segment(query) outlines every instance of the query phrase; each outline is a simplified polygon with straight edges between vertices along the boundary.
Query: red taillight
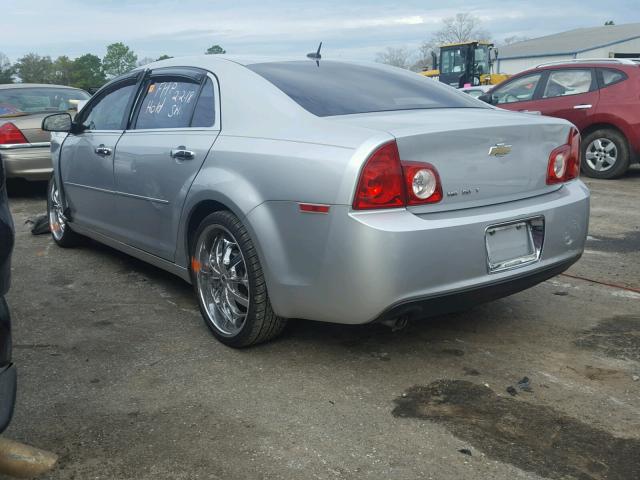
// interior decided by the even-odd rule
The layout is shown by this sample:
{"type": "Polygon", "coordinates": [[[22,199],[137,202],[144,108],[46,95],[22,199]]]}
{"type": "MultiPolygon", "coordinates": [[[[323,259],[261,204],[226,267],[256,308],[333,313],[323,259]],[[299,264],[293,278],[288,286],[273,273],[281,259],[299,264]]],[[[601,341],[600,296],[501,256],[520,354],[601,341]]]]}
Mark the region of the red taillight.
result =
{"type": "Polygon", "coordinates": [[[358,210],[406,207],[408,205],[416,205],[439,202],[442,198],[442,189],[440,179],[437,171],[433,165],[427,163],[411,162],[401,162],[396,142],[393,141],[382,146],[371,155],[365,165],[360,176],[353,204],[353,208],[358,210]]]}
{"type": "Polygon", "coordinates": [[[567,144],[561,146],[553,150],[550,155],[548,165],[546,182],[548,185],[562,183],[577,178],[579,174],[580,164],[580,135],[576,128],[571,128],[568,139],[567,144]]]}
{"type": "Polygon", "coordinates": [[[0,126],[0,144],[19,144],[28,143],[26,139],[20,130],[12,123],[8,122],[0,126]]]}
{"type": "Polygon", "coordinates": [[[396,141],[380,146],[368,159],[361,173],[352,207],[359,210],[402,207],[406,206],[406,197],[400,160],[396,141]]]}

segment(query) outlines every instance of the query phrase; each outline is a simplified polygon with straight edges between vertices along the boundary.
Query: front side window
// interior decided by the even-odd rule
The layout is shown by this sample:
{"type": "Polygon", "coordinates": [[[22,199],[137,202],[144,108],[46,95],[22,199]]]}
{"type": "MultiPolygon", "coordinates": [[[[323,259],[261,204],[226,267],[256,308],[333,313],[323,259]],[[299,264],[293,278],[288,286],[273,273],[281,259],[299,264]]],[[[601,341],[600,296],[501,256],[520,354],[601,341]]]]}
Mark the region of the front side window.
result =
{"type": "Polygon", "coordinates": [[[94,104],[90,107],[82,122],[85,130],[118,130],[123,129],[126,115],[128,114],[127,108],[130,100],[136,89],[136,84],[132,83],[121,87],[106,94],[94,104]]]}
{"type": "Polygon", "coordinates": [[[266,79],[306,110],[318,116],[344,115],[373,112],[444,108],[491,108],[467,95],[426,77],[399,69],[390,69],[366,65],[333,61],[320,61],[318,66],[312,61],[290,61],[253,64],[247,65],[249,69],[266,79]]]}
{"type": "Polygon", "coordinates": [[[562,70],[552,71],[548,78],[544,93],[542,98],[549,98],[574,95],[586,93],[590,91],[592,83],[592,72],[588,69],[583,70],[577,69],[562,70]]]}
{"type": "Polygon", "coordinates": [[[538,74],[529,75],[516,79],[493,91],[492,94],[497,104],[501,104],[512,103],[531,100],[533,97],[542,74],[536,73],[538,74]]]}
{"type": "Polygon", "coordinates": [[[451,73],[464,73],[466,66],[466,55],[468,50],[465,48],[448,48],[441,51],[441,68],[440,73],[448,74],[451,73]]]}
{"type": "Polygon", "coordinates": [[[146,92],[139,111],[135,129],[144,129],[184,128],[189,127],[196,103],[200,85],[196,82],[163,80],[153,80],[146,86],[146,92]]]}

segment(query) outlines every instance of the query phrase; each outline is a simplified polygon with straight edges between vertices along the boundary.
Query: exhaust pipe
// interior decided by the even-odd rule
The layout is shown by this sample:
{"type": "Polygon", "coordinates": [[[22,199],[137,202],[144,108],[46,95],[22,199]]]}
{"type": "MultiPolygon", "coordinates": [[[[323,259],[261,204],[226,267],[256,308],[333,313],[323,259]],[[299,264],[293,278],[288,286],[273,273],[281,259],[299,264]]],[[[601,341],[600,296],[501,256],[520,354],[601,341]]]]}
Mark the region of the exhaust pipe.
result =
{"type": "Polygon", "coordinates": [[[32,478],[52,470],[58,459],[58,455],[42,450],[1,437],[0,438],[0,474],[8,475],[17,478],[32,478]]]}
{"type": "Polygon", "coordinates": [[[408,325],[409,317],[408,315],[401,315],[401,316],[393,318],[382,320],[380,323],[391,328],[392,332],[395,332],[404,329],[408,325]]]}

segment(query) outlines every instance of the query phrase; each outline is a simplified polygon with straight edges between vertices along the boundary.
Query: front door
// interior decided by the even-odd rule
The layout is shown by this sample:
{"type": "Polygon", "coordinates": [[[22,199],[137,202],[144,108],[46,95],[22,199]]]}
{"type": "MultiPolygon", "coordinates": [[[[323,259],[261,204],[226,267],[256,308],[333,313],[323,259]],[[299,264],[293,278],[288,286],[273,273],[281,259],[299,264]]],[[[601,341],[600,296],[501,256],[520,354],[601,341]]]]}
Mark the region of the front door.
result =
{"type": "Polygon", "coordinates": [[[107,234],[112,227],[114,218],[113,201],[114,182],[113,161],[118,141],[124,130],[133,98],[137,88],[137,76],[132,76],[111,86],[96,97],[82,111],[77,120],[82,131],[69,135],[63,144],[60,159],[65,198],[70,209],[72,222],[107,234]]]}
{"type": "Polygon", "coordinates": [[[154,70],[143,86],[143,91],[131,128],[126,131],[119,140],[114,162],[115,188],[118,193],[115,201],[116,219],[115,235],[120,241],[170,261],[174,261],[178,227],[185,198],[195,177],[205,160],[219,132],[219,115],[217,105],[217,85],[214,78],[199,71],[167,69],[154,70]]]}
{"type": "Polygon", "coordinates": [[[493,89],[491,93],[494,100],[494,104],[505,109],[527,113],[539,113],[539,103],[536,99],[536,93],[540,91],[542,84],[543,73],[539,72],[535,73],[513,78],[493,89]]]}

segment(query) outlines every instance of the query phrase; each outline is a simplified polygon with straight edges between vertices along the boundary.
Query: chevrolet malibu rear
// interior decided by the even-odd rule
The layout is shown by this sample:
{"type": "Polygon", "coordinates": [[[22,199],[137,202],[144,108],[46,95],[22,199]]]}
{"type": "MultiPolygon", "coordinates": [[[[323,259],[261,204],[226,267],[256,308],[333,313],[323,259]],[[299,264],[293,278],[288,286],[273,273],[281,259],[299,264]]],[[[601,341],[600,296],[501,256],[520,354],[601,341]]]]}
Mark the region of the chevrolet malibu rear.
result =
{"type": "MultiPolygon", "coordinates": [[[[162,184],[176,179],[187,157],[160,157],[169,170],[146,169],[145,159],[153,152],[146,146],[158,132],[140,132],[134,142],[125,138],[136,126],[128,123],[111,151],[116,178],[112,198],[125,197],[120,215],[116,199],[111,207],[87,208],[87,186],[72,178],[74,150],[65,151],[69,137],[82,135],[80,126],[71,126],[68,139],[54,144],[54,159],[60,167],[51,189],[50,216],[55,241],[66,247],[78,233],[89,236],[163,267],[192,282],[206,324],[217,338],[231,346],[246,346],[276,337],[289,318],[353,324],[431,316],[468,307],[515,293],[561,273],[580,258],[588,231],[589,191],[578,178],[580,138],[573,125],[563,120],[502,111],[424,77],[387,66],[331,61],[254,61],[221,57],[193,60],[193,67],[215,76],[216,113],[210,148],[200,160],[177,133],[178,152],[188,151],[195,172],[167,199],[162,184]],[[144,185],[132,191],[129,163],[144,171],[144,185]],[[176,244],[160,245],[163,230],[141,231],[141,225],[162,225],[176,244]],[[152,209],[144,210],[144,198],[156,200],[152,209]],[[118,168],[123,168],[122,183],[118,182],[118,168]]],[[[131,106],[133,115],[146,116],[150,110],[143,97],[162,90],[153,83],[154,67],[159,80],[174,74],[185,58],[152,64],[136,95],[142,107],[131,106]]]]}

